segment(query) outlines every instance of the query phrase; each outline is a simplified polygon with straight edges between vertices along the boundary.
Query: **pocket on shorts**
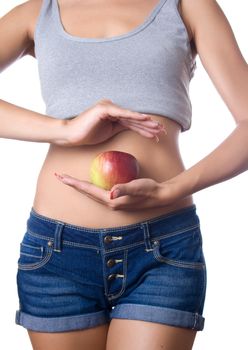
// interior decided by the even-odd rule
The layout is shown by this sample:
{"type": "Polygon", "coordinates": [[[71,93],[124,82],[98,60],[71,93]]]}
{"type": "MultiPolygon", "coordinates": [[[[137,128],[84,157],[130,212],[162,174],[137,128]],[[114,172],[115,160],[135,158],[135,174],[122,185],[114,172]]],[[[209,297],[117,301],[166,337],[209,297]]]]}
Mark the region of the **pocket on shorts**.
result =
{"type": "Polygon", "coordinates": [[[18,268],[21,270],[32,270],[37,269],[47,264],[51,257],[53,248],[46,245],[48,241],[31,236],[28,232],[26,232],[20,244],[18,264],[18,268]]]}
{"type": "Polygon", "coordinates": [[[205,260],[202,248],[202,237],[199,225],[196,227],[190,228],[173,233],[163,237],[158,237],[153,243],[153,255],[156,260],[163,263],[179,267],[186,268],[197,269],[201,269],[205,268],[205,260]]]}

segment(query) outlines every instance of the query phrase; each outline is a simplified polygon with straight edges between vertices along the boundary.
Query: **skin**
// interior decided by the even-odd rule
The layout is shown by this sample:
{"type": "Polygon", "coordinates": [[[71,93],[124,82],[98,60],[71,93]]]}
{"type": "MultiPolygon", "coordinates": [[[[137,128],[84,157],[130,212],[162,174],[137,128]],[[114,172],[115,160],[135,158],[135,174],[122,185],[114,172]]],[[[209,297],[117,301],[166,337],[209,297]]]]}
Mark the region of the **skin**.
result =
{"type": "MultiPolygon", "coordinates": [[[[49,134],[45,137],[42,131],[49,124],[54,131],[55,121],[32,112],[1,102],[0,107],[0,118],[4,119],[2,111],[8,111],[12,116],[13,124],[19,119],[39,117],[41,128],[35,140],[46,142],[53,141],[39,175],[34,203],[34,208],[42,214],[84,226],[99,227],[118,226],[138,221],[189,205],[193,202],[192,194],[199,190],[228,179],[248,169],[247,147],[248,143],[248,72],[247,65],[239,49],[229,23],[215,0],[181,0],[181,13],[194,49],[218,91],[230,110],[237,126],[229,137],[210,154],[189,169],[185,171],[178,147],[178,137],[180,133],[180,126],[175,122],[164,117],[152,115],[153,119],[165,123],[168,135],[162,135],[159,144],[133,131],[127,130],[98,145],[71,147],[62,147],[59,141],[63,138],[59,132],[55,136],[49,134]],[[142,166],[141,179],[126,185],[117,186],[121,191],[120,197],[110,200],[110,192],[100,191],[87,181],[88,174],[82,170],[89,166],[91,158],[99,152],[113,148],[131,153],[140,159],[142,166]],[[71,175],[71,177],[51,176],[55,171],[71,175]],[[134,205],[141,210],[128,212],[134,205]],[[155,158],[150,155],[155,154],[160,167],[156,166],[155,158]],[[151,195],[151,188],[156,189],[156,196],[151,195]],[[87,218],[81,214],[87,208],[87,218]],[[62,203],[68,203],[66,209],[62,203]]],[[[52,349],[69,350],[90,349],[123,350],[127,347],[131,350],[190,350],[197,332],[189,329],[183,329],[149,322],[129,320],[113,319],[109,326],[104,325],[87,330],[56,334],[29,332],[30,338],[35,350],[48,350],[52,349]]],[[[126,33],[140,24],[157,2],[126,2],[125,7],[109,2],[107,10],[103,3],[93,4],[59,0],[64,27],[71,34],[84,37],[109,37],[126,33]],[[132,26],[126,19],[133,17],[132,26]],[[119,20],[112,21],[111,13],[119,20]],[[97,17],[93,27],[91,19],[97,17]]],[[[14,10],[11,15],[0,22],[0,34],[4,29],[12,28],[7,38],[0,37],[0,42],[6,50],[0,50],[0,69],[2,70],[16,59],[26,54],[33,54],[33,34],[41,0],[31,0],[14,10]]],[[[21,139],[31,139],[20,123],[17,131],[7,125],[3,129],[9,137],[17,136],[21,139]]]]}

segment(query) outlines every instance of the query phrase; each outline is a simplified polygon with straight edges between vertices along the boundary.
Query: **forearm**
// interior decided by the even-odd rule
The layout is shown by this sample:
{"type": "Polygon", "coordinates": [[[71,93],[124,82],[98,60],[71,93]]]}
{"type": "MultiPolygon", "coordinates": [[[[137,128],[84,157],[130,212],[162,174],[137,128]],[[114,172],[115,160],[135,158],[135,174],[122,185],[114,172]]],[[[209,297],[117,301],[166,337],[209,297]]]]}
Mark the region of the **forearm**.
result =
{"type": "Polygon", "coordinates": [[[0,100],[0,137],[4,138],[36,142],[44,142],[58,144],[63,145],[67,143],[65,136],[65,125],[66,121],[53,118],[12,104],[2,100],[0,100]]]}
{"type": "MultiPolygon", "coordinates": [[[[208,187],[229,179],[247,170],[248,170],[248,122],[243,122],[238,124],[232,133],[214,150],[208,155],[193,166],[169,180],[169,183],[173,183],[176,192],[175,197],[181,198],[194,193],[208,187]]],[[[166,182],[163,182],[162,185],[166,185],[166,182]]]]}

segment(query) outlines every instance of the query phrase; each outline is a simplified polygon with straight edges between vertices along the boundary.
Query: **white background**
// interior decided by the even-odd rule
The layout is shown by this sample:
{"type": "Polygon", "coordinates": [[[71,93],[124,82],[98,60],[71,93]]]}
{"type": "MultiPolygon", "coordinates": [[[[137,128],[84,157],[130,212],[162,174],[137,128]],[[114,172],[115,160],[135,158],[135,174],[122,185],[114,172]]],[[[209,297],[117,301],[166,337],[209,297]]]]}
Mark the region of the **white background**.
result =
{"type": "MultiPolygon", "coordinates": [[[[247,190],[248,173],[246,172],[232,179],[194,194],[194,198],[201,221],[205,255],[208,267],[208,287],[204,315],[206,319],[204,331],[197,334],[194,350],[241,349],[248,349],[247,328],[248,297],[247,270],[247,250],[248,246],[247,229],[247,190]]],[[[0,318],[1,340],[5,350],[32,350],[25,329],[14,324],[15,312],[18,307],[16,284],[17,261],[19,252],[19,243],[24,233],[26,223],[33,200],[37,177],[49,144],[0,139],[1,168],[0,179],[0,204],[1,226],[0,251],[0,306],[1,314],[0,318]]],[[[197,68],[190,89],[193,111],[193,121],[191,129],[181,135],[180,145],[186,167],[191,166],[210,152],[232,131],[235,125],[231,115],[197,57],[197,68]]],[[[29,56],[17,61],[3,72],[0,77],[0,98],[20,106],[39,112],[44,113],[45,107],[41,98],[36,60],[29,56]]],[[[247,2],[240,0],[230,1],[218,0],[219,3],[230,22],[243,55],[248,61],[247,26],[247,2]]],[[[23,1],[8,0],[0,3],[0,17],[23,1]]]]}

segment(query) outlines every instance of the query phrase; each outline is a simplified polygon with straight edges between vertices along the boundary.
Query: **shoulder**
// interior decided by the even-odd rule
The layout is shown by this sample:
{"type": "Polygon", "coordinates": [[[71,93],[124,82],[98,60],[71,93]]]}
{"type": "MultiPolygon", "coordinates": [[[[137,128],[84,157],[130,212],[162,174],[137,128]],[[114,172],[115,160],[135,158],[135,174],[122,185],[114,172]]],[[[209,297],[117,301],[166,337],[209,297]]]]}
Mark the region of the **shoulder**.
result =
{"type": "Polygon", "coordinates": [[[46,0],[29,0],[27,1],[22,3],[16,6],[13,10],[15,10],[16,14],[16,20],[21,17],[26,23],[27,29],[27,33],[29,40],[30,43],[28,48],[27,49],[23,54],[24,55],[30,55],[34,57],[35,57],[34,50],[34,34],[37,21],[42,6],[42,2],[46,0]]]}
{"type": "Polygon", "coordinates": [[[21,2],[12,8],[6,15],[9,15],[16,16],[28,19],[29,18],[36,12],[37,14],[37,10],[39,13],[39,10],[44,0],[27,0],[29,1],[21,2]]]}
{"type": "Polygon", "coordinates": [[[220,6],[216,0],[179,0],[179,11],[184,21],[189,33],[190,38],[195,42],[198,34],[204,26],[206,31],[208,28],[211,32],[212,22],[225,17],[223,12],[220,6]]]}
{"type": "Polygon", "coordinates": [[[28,33],[31,40],[33,40],[34,36],[34,31],[36,23],[37,20],[40,12],[43,1],[46,1],[44,0],[29,0],[19,5],[22,9],[21,11],[25,12],[28,25],[28,33]]]}
{"type": "Polygon", "coordinates": [[[0,18],[0,71],[2,71],[17,59],[22,57],[27,54],[33,55],[33,51],[32,48],[33,46],[32,29],[37,18],[40,8],[41,4],[43,0],[30,0],[25,2],[20,3],[13,7],[6,13],[0,18]]]}

